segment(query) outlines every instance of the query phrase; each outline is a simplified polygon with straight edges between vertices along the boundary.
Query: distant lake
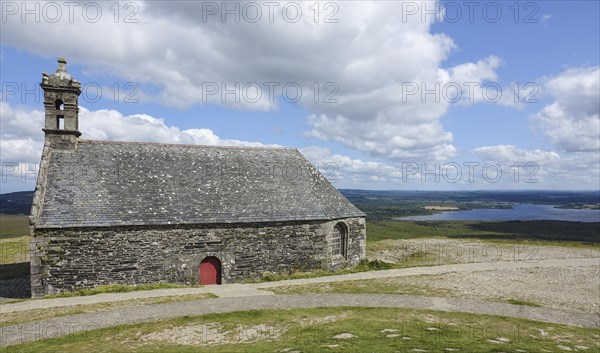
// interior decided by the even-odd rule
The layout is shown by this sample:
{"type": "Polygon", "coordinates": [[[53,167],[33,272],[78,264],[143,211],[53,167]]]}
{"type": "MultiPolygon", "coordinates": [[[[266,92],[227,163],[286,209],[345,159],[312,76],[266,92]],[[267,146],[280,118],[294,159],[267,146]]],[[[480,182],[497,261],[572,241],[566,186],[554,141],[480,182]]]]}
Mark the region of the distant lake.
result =
{"type": "Polygon", "coordinates": [[[600,222],[600,210],[580,209],[562,209],[556,208],[552,205],[524,204],[519,204],[510,209],[478,209],[459,211],[446,211],[431,215],[396,218],[398,220],[454,220],[477,221],[499,221],[522,220],[548,220],[569,221],[592,222],[600,222]]]}

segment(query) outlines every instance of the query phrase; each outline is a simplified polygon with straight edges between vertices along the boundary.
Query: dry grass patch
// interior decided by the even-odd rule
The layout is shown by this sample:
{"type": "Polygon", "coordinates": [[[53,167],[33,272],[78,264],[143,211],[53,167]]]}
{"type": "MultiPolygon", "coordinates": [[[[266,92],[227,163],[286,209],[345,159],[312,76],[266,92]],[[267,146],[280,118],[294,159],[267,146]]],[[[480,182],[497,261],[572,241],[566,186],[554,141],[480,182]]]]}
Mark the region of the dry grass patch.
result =
{"type": "MultiPolygon", "coordinates": [[[[323,294],[337,294],[341,293],[348,294],[399,294],[429,296],[443,297],[455,295],[455,291],[423,285],[409,284],[402,282],[405,277],[400,278],[389,278],[362,280],[346,281],[298,285],[276,287],[265,289],[276,294],[306,294],[310,293],[323,294]]],[[[410,276],[420,278],[430,277],[430,275],[423,275],[419,276],[410,276]]]]}
{"type": "Polygon", "coordinates": [[[26,235],[21,236],[17,236],[3,239],[0,239],[0,264],[9,264],[20,263],[29,261],[29,250],[30,236],[26,235]]]}
{"type": "Polygon", "coordinates": [[[109,311],[116,309],[155,304],[161,304],[171,302],[175,302],[197,300],[216,298],[216,295],[205,293],[207,294],[200,294],[158,297],[137,299],[85,305],[80,305],[65,307],[59,307],[43,309],[35,309],[5,313],[0,316],[0,325],[5,326],[25,323],[48,319],[56,317],[66,316],[85,313],[109,311]]]}

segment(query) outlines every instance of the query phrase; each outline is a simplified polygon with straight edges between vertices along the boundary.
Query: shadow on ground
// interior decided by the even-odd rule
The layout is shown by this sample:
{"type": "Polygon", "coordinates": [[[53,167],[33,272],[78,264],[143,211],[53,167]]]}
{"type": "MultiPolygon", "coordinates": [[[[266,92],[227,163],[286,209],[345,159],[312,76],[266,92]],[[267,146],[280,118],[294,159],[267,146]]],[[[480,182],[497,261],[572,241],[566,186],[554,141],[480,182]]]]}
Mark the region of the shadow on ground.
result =
{"type": "Polygon", "coordinates": [[[31,297],[30,270],[30,262],[22,262],[24,263],[8,264],[0,264],[0,297],[5,298],[26,298],[31,297]]]}

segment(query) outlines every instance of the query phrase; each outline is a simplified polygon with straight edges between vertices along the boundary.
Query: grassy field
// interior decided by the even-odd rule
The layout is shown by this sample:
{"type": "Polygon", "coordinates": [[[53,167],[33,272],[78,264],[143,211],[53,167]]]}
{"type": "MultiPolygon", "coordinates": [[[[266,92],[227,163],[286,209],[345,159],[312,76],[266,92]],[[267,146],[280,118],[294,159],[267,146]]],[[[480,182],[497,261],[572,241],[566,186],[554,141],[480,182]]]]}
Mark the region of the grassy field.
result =
{"type": "Polygon", "coordinates": [[[207,352],[215,353],[256,352],[375,352],[379,353],[420,351],[439,352],[456,350],[462,352],[533,352],[571,350],[584,350],[591,353],[599,353],[598,341],[600,337],[598,330],[573,327],[512,318],[419,310],[380,308],[346,308],[342,307],[286,310],[266,310],[204,315],[200,317],[185,317],[171,320],[128,325],[74,334],[59,338],[33,342],[4,348],[4,352],[45,352],[49,353],[92,352],[207,352]]]}
{"type": "Polygon", "coordinates": [[[123,293],[137,291],[141,291],[159,289],[182,288],[196,287],[169,283],[151,283],[149,284],[130,285],[118,284],[99,286],[94,288],[84,289],[72,292],[68,292],[45,296],[43,299],[54,298],[63,298],[68,297],[87,296],[105,293],[123,293]]]}
{"type": "Polygon", "coordinates": [[[4,215],[0,215],[0,266],[0,279],[13,278],[28,274],[28,270],[24,272],[25,266],[14,265],[19,263],[23,264],[29,261],[29,237],[28,216],[4,215]]]}
{"type": "Polygon", "coordinates": [[[25,235],[29,235],[29,220],[28,216],[18,215],[6,215],[0,214],[0,240],[8,239],[15,237],[20,237],[25,235]]]}
{"type": "Polygon", "coordinates": [[[265,273],[263,276],[245,281],[245,283],[255,283],[276,281],[296,279],[338,275],[377,270],[383,270],[402,267],[398,264],[392,264],[376,260],[362,260],[357,266],[350,268],[346,268],[334,271],[320,270],[302,272],[280,273],[265,273]]]}
{"type": "Polygon", "coordinates": [[[440,297],[446,297],[451,296],[454,292],[447,289],[436,288],[428,286],[416,285],[403,283],[391,282],[386,278],[383,279],[355,280],[347,281],[285,286],[271,288],[265,289],[276,294],[305,294],[309,293],[314,294],[342,294],[401,294],[440,297]]]}
{"type": "Polygon", "coordinates": [[[0,264],[11,264],[27,262],[29,261],[29,246],[30,236],[21,236],[19,237],[13,237],[6,239],[0,240],[0,264]]]}
{"type": "Polygon", "coordinates": [[[600,223],[549,221],[517,221],[495,222],[460,221],[381,221],[367,224],[367,238],[370,243],[389,239],[393,240],[423,238],[475,239],[496,241],[500,240],[507,241],[527,241],[550,242],[554,244],[558,242],[584,243],[600,245],[600,223]]]}
{"type": "Polygon", "coordinates": [[[106,293],[122,293],[138,291],[143,291],[160,289],[183,288],[201,287],[198,285],[186,285],[170,283],[152,283],[148,284],[128,285],[122,284],[104,285],[92,288],[83,289],[71,292],[66,292],[33,298],[23,299],[18,299],[2,302],[0,304],[0,311],[2,305],[10,304],[27,300],[37,300],[59,298],[66,298],[73,297],[88,296],[106,293]]]}

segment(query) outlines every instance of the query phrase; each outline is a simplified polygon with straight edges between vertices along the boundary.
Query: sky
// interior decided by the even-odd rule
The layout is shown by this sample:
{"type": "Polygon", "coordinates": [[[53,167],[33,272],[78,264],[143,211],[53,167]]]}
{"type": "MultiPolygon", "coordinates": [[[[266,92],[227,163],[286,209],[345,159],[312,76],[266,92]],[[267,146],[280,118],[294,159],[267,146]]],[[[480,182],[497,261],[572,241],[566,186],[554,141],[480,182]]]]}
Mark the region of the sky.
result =
{"type": "Polygon", "coordinates": [[[58,57],[66,57],[68,72],[82,83],[79,120],[83,139],[221,145],[280,146],[295,147],[338,188],[385,190],[600,190],[600,1],[305,1],[75,1],[2,1],[0,31],[1,97],[0,106],[2,193],[34,189],[43,143],[43,93],[39,85],[42,72],[55,72],[58,57]]]}

